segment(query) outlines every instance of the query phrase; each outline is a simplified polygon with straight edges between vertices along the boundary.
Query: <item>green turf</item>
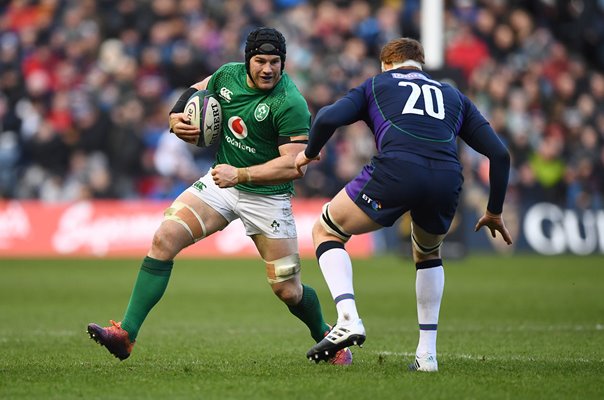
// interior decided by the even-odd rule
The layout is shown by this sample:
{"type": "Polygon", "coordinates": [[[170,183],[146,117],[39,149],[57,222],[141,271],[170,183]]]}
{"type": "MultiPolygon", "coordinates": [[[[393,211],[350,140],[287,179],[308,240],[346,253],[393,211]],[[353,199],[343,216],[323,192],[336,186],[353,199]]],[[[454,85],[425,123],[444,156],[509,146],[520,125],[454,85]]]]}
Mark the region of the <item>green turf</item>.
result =
{"type": "MultiPolygon", "coordinates": [[[[389,258],[355,261],[355,285],[358,307],[369,335],[363,349],[354,348],[354,365],[345,368],[307,362],[303,354],[313,344],[306,330],[272,294],[264,278],[264,266],[257,261],[178,260],[167,293],[143,325],[132,357],[121,363],[87,337],[84,330],[88,321],[106,324],[108,319],[121,319],[140,262],[116,260],[22,261],[0,260],[0,399],[326,399],[555,399],[604,399],[604,257],[473,257],[446,264],[446,285],[439,329],[439,373],[431,374],[407,372],[406,365],[412,360],[417,338],[414,292],[414,265],[408,260],[389,258]]],[[[317,289],[329,322],[334,321],[335,311],[315,261],[306,260],[303,269],[304,281],[317,289]]]]}

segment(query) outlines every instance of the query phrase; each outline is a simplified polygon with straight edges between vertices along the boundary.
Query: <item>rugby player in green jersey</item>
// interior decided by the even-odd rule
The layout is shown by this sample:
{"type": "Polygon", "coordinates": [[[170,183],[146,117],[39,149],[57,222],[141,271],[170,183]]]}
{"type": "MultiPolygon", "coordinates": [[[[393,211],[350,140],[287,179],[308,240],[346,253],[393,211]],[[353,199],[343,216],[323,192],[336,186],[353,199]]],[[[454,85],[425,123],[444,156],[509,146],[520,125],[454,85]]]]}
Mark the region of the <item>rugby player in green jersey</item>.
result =
{"type": "MultiPolygon", "coordinates": [[[[302,176],[294,164],[295,156],[305,148],[310,125],[310,114],[305,100],[284,70],[286,47],[284,36],[275,29],[263,27],[253,30],[247,37],[245,51],[245,63],[228,63],[219,68],[214,74],[195,84],[181,95],[170,113],[169,122],[171,131],[184,141],[195,143],[200,133],[199,129],[190,124],[183,111],[190,96],[198,90],[206,89],[215,94],[221,104],[223,125],[219,148],[213,168],[179,196],[165,212],[165,219],[154,235],[150,250],[144,259],[132,292],[123,320],[105,328],[93,323],[88,325],[88,334],[121,361],[129,357],[143,321],[165,292],[176,255],[183,249],[224,228],[233,220],[240,219],[266,265],[267,280],[276,296],[287,305],[291,313],[307,325],[314,340],[318,343],[330,329],[323,318],[319,301],[314,289],[301,283],[296,229],[292,211],[293,180],[302,176]]],[[[330,360],[335,364],[350,364],[353,356],[348,348],[344,348],[330,360]]]]}

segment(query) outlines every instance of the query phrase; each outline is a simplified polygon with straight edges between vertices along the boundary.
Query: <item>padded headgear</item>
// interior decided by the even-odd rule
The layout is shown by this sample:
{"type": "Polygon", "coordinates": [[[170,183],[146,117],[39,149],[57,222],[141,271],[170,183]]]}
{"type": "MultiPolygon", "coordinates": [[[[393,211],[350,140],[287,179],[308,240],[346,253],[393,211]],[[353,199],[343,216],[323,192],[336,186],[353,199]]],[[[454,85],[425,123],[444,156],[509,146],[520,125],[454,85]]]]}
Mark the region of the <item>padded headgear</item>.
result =
{"type": "Polygon", "coordinates": [[[250,61],[253,56],[258,54],[273,55],[278,55],[281,59],[281,69],[283,72],[286,56],[286,45],[284,36],[277,30],[273,28],[261,27],[250,32],[246,39],[245,52],[245,64],[248,75],[250,74],[250,61]]]}

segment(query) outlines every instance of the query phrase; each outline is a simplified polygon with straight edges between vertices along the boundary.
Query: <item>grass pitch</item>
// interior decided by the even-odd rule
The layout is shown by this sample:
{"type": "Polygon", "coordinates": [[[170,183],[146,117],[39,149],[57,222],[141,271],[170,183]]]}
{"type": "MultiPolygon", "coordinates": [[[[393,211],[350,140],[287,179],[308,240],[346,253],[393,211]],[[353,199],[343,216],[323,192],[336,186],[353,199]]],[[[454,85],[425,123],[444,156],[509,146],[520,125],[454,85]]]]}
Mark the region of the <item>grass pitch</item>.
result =
{"type": "MultiPolygon", "coordinates": [[[[407,372],[406,365],[412,361],[417,340],[417,327],[414,293],[415,270],[411,260],[388,257],[354,261],[356,301],[369,336],[363,348],[354,347],[354,365],[346,367],[310,363],[304,356],[312,341],[306,330],[273,295],[264,278],[264,266],[257,260],[178,260],[166,295],[149,316],[140,333],[132,357],[121,363],[87,337],[84,329],[89,321],[106,325],[109,319],[122,319],[139,266],[139,260],[0,260],[0,399],[322,399],[326,398],[359,399],[604,399],[604,257],[475,256],[459,261],[445,262],[446,284],[439,328],[439,373],[431,374],[407,372]]],[[[303,263],[303,280],[318,291],[328,323],[335,321],[335,308],[314,259],[303,263]]]]}

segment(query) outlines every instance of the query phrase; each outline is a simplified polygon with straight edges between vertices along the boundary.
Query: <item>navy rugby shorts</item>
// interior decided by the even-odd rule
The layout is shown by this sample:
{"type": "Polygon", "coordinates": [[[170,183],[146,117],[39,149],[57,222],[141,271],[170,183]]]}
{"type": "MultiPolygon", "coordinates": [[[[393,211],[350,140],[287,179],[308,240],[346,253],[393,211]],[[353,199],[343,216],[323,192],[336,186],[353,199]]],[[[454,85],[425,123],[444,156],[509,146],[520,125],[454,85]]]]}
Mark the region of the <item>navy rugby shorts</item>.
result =
{"type": "Polygon", "coordinates": [[[394,156],[378,155],[351,181],[346,185],[345,189],[350,198],[374,221],[383,226],[392,226],[396,220],[406,212],[410,211],[413,222],[429,233],[436,234],[445,234],[449,229],[457,207],[462,188],[463,180],[460,166],[450,162],[442,162],[427,160],[410,161],[394,156]]]}

